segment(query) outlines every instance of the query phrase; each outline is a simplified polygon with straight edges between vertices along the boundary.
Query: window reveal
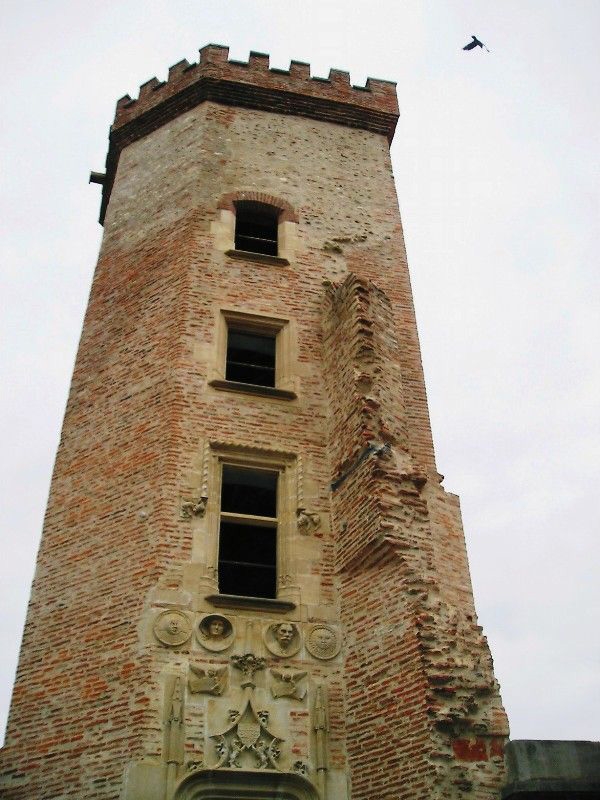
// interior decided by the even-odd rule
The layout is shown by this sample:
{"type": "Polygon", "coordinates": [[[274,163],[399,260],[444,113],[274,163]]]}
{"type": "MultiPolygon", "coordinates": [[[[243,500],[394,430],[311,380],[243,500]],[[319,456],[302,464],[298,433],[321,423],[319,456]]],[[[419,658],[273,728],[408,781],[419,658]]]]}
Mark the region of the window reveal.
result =
{"type": "Polygon", "coordinates": [[[235,234],[235,250],[278,256],[278,224],[279,210],[272,206],[254,201],[238,201],[235,205],[236,211],[235,234]]]}
{"type": "Polygon", "coordinates": [[[275,334],[259,333],[228,328],[225,379],[231,381],[269,387],[275,387],[276,381],[276,338],[275,334]]]}
{"type": "Polygon", "coordinates": [[[271,470],[255,469],[223,464],[222,469],[218,564],[219,592],[223,594],[254,597],[275,598],[277,593],[277,492],[279,473],[271,470]]]}

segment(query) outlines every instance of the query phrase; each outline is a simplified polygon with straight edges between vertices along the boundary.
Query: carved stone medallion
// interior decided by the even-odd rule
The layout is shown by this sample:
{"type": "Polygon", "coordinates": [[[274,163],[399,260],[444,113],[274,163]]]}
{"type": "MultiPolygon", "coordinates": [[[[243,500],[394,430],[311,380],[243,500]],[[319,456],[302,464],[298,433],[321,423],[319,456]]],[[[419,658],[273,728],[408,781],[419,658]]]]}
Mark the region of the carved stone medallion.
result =
{"type": "Polygon", "coordinates": [[[339,652],[341,648],[341,638],[338,631],[334,627],[321,623],[312,625],[306,638],[306,647],[309,653],[316,658],[326,660],[334,658],[339,652]]]}
{"type": "Polygon", "coordinates": [[[161,643],[167,646],[175,646],[182,645],[190,639],[192,631],[191,623],[188,618],[183,612],[176,610],[167,610],[159,613],[154,622],[153,629],[154,634],[161,643]]]}
{"type": "Polygon", "coordinates": [[[235,636],[235,632],[231,621],[227,618],[218,614],[211,614],[202,618],[198,623],[196,627],[196,637],[199,643],[206,649],[213,652],[220,652],[230,647],[234,640],[235,636]]]}
{"type": "Polygon", "coordinates": [[[300,633],[297,627],[294,623],[286,622],[281,622],[270,625],[266,628],[263,634],[263,638],[266,648],[273,654],[280,657],[291,657],[299,652],[301,645],[301,638],[300,633]]]}

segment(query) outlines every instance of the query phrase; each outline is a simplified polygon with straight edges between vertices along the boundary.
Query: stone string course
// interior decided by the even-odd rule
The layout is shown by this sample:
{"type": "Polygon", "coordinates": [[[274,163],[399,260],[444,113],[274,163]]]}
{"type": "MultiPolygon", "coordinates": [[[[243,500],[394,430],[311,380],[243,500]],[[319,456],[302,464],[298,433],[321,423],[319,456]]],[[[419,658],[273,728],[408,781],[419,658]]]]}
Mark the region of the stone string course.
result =
{"type": "MultiPolygon", "coordinates": [[[[168,694],[177,676],[184,681],[190,664],[230,665],[232,688],[240,689],[228,656],[245,652],[241,632],[230,652],[206,653],[195,638],[173,649],[162,645],[152,636],[153,619],[165,608],[177,609],[193,620],[215,611],[199,588],[208,576],[206,549],[216,531],[211,502],[204,517],[182,518],[180,502],[207,479],[207,442],[297,454],[302,464],[302,502],[322,520],[314,534],[293,533],[290,541],[301,598],[297,609],[282,616],[304,630],[316,621],[338,626],[344,636],[341,655],[320,663],[303,650],[288,663],[308,672],[306,700],[272,702],[265,674],[258,673],[256,692],[284,731],[286,757],[304,759],[315,777],[315,735],[310,726],[316,686],[325,689],[328,708],[328,800],[456,798],[487,800],[498,797],[506,726],[488,650],[475,616],[457,498],[443,491],[435,462],[408,272],[386,133],[298,114],[205,100],[120,145],[101,249],[87,309],[55,467],[0,771],[0,795],[7,800],[165,800],[168,694]],[[220,308],[288,319],[293,339],[292,377],[298,398],[284,401],[211,388],[220,308]],[[294,252],[285,268],[228,256],[218,246],[221,209],[243,195],[278,199],[296,228],[294,252]],[[333,493],[330,485],[370,442],[389,445],[389,450],[366,458],[333,493]],[[154,770],[145,795],[122,788],[133,764],[154,770]]],[[[268,70],[265,57],[253,55],[248,66],[228,63],[226,49],[209,46],[194,69],[178,64],[165,87],[147,86],[138,101],[119,104],[117,128],[127,130],[203,71],[262,85],[323,97],[394,113],[395,95],[391,84],[370,81],[370,91],[351,89],[343,75],[332,73],[330,83],[309,79],[306,65],[292,64],[289,75],[268,70]]],[[[214,746],[208,735],[222,723],[220,699],[184,692],[181,748],[172,759],[179,780],[192,762],[214,763],[214,746]]],[[[272,662],[260,634],[264,613],[224,609],[240,632],[250,619],[249,647],[272,662]]]]}

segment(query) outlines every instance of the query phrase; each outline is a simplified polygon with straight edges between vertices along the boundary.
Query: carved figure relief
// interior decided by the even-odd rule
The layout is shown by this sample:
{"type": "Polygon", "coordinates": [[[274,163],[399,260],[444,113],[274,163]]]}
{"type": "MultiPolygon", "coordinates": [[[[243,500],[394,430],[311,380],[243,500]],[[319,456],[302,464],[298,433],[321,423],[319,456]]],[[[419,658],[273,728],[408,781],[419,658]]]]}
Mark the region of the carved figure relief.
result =
{"type": "Polygon", "coordinates": [[[206,649],[213,652],[220,652],[230,647],[234,640],[235,636],[235,632],[232,624],[228,618],[218,614],[211,614],[202,618],[196,626],[196,637],[199,643],[206,649]]]}
{"type": "Polygon", "coordinates": [[[206,669],[190,664],[190,674],[188,680],[188,684],[190,692],[195,693],[204,693],[216,696],[220,696],[226,691],[228,683],[228,671],[226,666],[220,667],[211,666],[206,669]]]}
{"type": "Polygon", "coordinates": [[[246,709],[243,719],[233,725],[226,731],[210,738],[215,738],[215,748],[218,758],[217,763],[210,769],[218,769],[222,767],[236,768],[240,769],[244,767],[243,758],[244,752],[254,757],[250,765],[257,769],[278,769],[277,762],[280,756],[280,751],[278,745],[282,740],[271,734],[265,726],[260,723],[254,713],[250,703],[246,709]]]}
{"type": "Polygon", "coordinates": [[[292,582],[292,576],[289,574],[283,574],[278,577],[278,583],[279,587],[284,589],[288,587],[292,582]]]}
{"type": "Polygon", "coordinates": [[[188,618],[183,612],[176,610],[167,610],[159,613],[154,622],[153,629],[154,634],[161,643],[167,646],[175,646],[182,645],[190,639],[192,631],[191,623],[188,618]]]}
{"type": "Polygon", "coordinates": [[[255,709],[252,699],[254,688],[254,673],[265,668],[265,660],[248,652],[243,655],[232,656],[231,660],[233,665],[242,672],[243,697],[239,708],[229,710],[227,727],[222,732],[212,735],[218,760],[211,770],[226,767],[232,768],[279,769],[277,762],[280,756],[279,743],[284,740],[269,731],[269,712],[263,709],[255,709]]]}
{"type": "Polygon", "coordinates": [[[291,657],[299,652],[301,645],[301,638],[300,633],[297,627],[294,623],[286,622],[280,622],[267,627],[263,634],[263,638],[266,648],[273,654],[280,657],[291,657]]]}
{"type": "Polygon", "coordinates": [[[307,535],[314,532],[319,529],[321,522],[320,515],[316,512],[311,512],[302,506],[297,509],[297,525],[300,532],[307,535]]]}
{"type": "Polygon", "coordinates": [[[205,513],[208,500],[208,496],[203,496],[195,500],[188,500],[182,501],[181,508],[181,516],[185,519],[190,519],[196,516],[202,517],[205,513]]]}
{"type": "Polygon", "coordinates": [[[243,673],[242,686],[243,688],[247,687],[254,688],[254,673],[265,668],[266,663],[264,658],[257,657],[250,653],[246,653],[242,655],[235,655],[231,657],[232,664],[243,673]]]}
{"type": "Polygon", "coordinates": [[[306,647],[309,653],[316,658],[326,660],[334,658],[339,652],[341,648],[341,638],[338,631],[334,627],[321,623],[312,625],[306,638],[306,647]]]}
{"type": "Polygon", "coordinates": [[[272,678],[271,691],[274,698],[288,697],[301,700],[305,697],[307,691],[306,686],[298,686],[299,682],[308,675],[306,671],[298,671],[288,666],[284,666],[280,668],[272,668],[270,671],[272,678]]]}

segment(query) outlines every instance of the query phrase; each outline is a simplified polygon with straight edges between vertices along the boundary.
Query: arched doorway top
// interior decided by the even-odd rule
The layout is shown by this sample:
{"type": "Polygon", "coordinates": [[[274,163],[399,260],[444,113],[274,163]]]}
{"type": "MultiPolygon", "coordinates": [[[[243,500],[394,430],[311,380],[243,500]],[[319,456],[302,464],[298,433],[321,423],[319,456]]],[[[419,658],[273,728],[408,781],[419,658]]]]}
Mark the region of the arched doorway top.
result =
{"type": "Polygon", "coordinates": [[[192,772],[181,781],[174,795],[174,800],[319,800],[318,792],[311,782],[299,774],[265,770],[256,771],[233,769],[222,769],[216,770],[204,769],[192,772]]]}

